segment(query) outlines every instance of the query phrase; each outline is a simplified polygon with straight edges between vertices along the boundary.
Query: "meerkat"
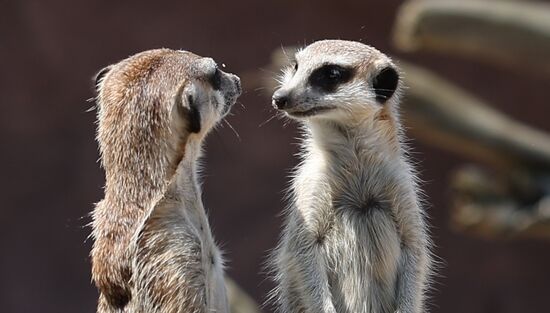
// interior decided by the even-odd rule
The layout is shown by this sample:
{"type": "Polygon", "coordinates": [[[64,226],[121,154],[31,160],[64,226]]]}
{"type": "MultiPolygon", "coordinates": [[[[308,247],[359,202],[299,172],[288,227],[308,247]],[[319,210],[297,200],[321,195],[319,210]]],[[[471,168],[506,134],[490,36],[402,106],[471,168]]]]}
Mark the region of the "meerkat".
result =
{"type": "Polygon", "coordinates": [[[104,199],[97,204],[92,214],[93,220],[92,277],[100,293],[97,312],[158,313],[229,312],[224,284],[222,256],[214,241],[203,205],[197,175],[202,142],[207,134],[229,111],[242,91],[238,76],[221,71],[213,59],[196,55],[190,52],[165,49],[157,49],[136,54],[101,71],[96,80],[98,112],[97,138],[106,179],[104,199]]]}
{"type": "Polygon", "coordinates": [[[301,162],[295,171],[289,194],[290,204],[287,210],[282,235],[271,259],[276,287],[271,295],[280,312],[324,313],[391,313],[415,313],[424,311],[424,300],[431,266],[430,245],[424,213],[419,200],[417,182],[414,170],[408,161],[398,114],[399,97],[402,87],[399,71],[390,58],[374,48],[361,43],[341,40],[326,40],[313,43],[295,54],[293,65],[284,70],[280,88],[273,93],[272,105],[302,125],[305,133],[302,145],[301,162]]]}

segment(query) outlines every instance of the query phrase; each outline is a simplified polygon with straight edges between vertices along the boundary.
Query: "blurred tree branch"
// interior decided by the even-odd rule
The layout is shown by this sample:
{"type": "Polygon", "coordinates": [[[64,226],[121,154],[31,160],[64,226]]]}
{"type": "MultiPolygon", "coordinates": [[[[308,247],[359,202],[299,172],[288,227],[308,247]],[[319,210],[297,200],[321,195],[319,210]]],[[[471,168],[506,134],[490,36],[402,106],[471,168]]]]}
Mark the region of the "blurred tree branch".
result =
{"type": "Polygon", "coordinates": [[[404,119],[416,136],[425,141],[467,156],[487,161],[493,165],[508,167],[526,167],[534,170],[543,169],[550,170],[550,138],[547,134],[520,123],[499,112],[472,95],[428,71],[404,62],[399,62],[401,68],[405,74],[405,83],[407,89],[404,103],[401,107],[405,110],[404,119]]]}
{"type": "Polygon", "coordinates": [[[404,121],[415,137],[428,144],[434,145],[482,162],[492,168],[495,172],[491,173],[479,167],[466,166],[456,171],[451,180],[454,193],[452,219],[454,229],[464,230],[488,237],[509,237],[513,236],[545,238],[550,239],[550,138],[547,134],[520,123],[495,110],[472,95],[428,71],[400,61],[401,67],[405,73],[405,83],[408,87],[402,107],[404,111],[404,121]]]}
{"type": "MultiPolygon", "coordinates": [[[[403,106],[406,124],[420,140],[483,162],[492,171],[476,166],[466,166],[456,171],[451,180],[451,185],[454,190],[452,220],[454,228],[493,238],[511,237],[533,237],[550,239],[550,136],[506,116],[465,91],[424,69],[402,63],[408,88],[403,106]]],[[[497,64],[549,75],[550,69],[550,5],[544,3],[499,1],[455,1],[413,0],[405,3],[401,8],[396,21],[394,40],[397,47],[406,51],[426,50],[468,56],[497,64]]]]}
{"type": "Polygon", "coordinates": [[[511,173],[501,172],[490,174],[485,170],[476,166],[464,166],[456,171],[452,179],[452,185],[455,195],[452,201],[453,209],[451,213],[452,226],[456,229],[488,238],[509,238],[513,237],[550,239],[550,197],[548,191],[548,181],[546,181],[546,190],[541,190],[542,185],[533,184],[530,177],[520,172],[515,171],[511,173]]]}
{"type": "Polygon", "coordinates": [[[511,66],[517,69],[523,70],[527,69],[536,73],[550,74],[550,7],[548,3],[517,1],[486,1],[472,0],[466,1],[417,0],[406,2],[399,10],[394,31],[394,41],[399,48],[405,51],[438,51],[457,55],[463,55],[502,65],[511,66]]]}

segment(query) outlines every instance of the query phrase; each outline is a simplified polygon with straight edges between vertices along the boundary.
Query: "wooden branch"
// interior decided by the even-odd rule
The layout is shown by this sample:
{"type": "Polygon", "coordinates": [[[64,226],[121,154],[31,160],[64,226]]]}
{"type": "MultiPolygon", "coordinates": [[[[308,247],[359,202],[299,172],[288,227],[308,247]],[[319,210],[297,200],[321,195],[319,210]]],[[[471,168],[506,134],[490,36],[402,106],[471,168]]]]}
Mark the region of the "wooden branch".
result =
{"type": "Polygon", "coordinates": [[[425,143],[435,145],[483,162],[495,171],[491,175],[481,170],[467,167],[459,170],[452,178],[454,193],[452,204],[453,208],[451,222],[455,229],[491,238],[524,237],[550,239],[550,135],[520,123],[502,114],[468,93],[426,70],[401,62],[400,66],[404,72],[407,89],[405,99],[402,104],[404,122],[413,134],[425,143]]]}
{"type": "Polygon", "coordinates": [[[417,136],[426,143],[434,144],[461,154],[481,160],[495,166],[513,167],[517,166],[529,168],[533,170],[550,170],[550,135],[518,122],[504,115],[470,94],[428,71],[401,61],[400,66],[404,72],[407,89],[405,99],[402,106],[404,119],[408,127],[417,136]]]}
{"type": "Polygon", "coordinates": [[[453,208],[451,220],[453,229],[461,232],[475,235],[490,239],[505,239],[518,238],[541,239],[550,240],[550,216],[539,216],[538,214],[528,211],[522,211],[511,205],[510,203],[490,206],[479,206],[474,203],[467,204],[462,204],[456,203],[453,208]]]}
{"type": "Polygon", "coordinates": [[[451,213],[451,224],[454,229],[492,239],[499,238],[529,238],[550,239],[550,195],[542,193],[537,186],[518,191],[517,185],[526,180],[530,180],[529,176],[519,177],[505,173],[490,175],[479,167],[466,166],[458,170],[451,180],[454,193],[453,206],[451,213]]]}
{"type": "Polygon", "coordinates": [[[452,1],[430,0],[414,0],[406,3],[401,7],[397,17],[394,32],[394,41],[397,47],[406,51],[415,51],[419,50],[436,51],[482,59],[484,61],[550,75],[550,26],[550,4],[520,1],[492,1],[456,0],[452,1]]]}

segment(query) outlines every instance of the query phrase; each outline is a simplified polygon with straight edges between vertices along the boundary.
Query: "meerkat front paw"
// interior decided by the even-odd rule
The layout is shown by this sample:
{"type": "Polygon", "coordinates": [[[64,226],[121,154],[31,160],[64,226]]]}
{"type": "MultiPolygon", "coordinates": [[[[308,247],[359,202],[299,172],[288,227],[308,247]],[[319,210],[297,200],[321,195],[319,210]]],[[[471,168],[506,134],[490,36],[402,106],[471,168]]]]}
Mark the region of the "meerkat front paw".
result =
{"type": "Polygon", "coordinates": [[[129,283],[131,276],[131,271],[129,262],[129,258],[126,253],[119,253],[113,252],[121,249],[107,245],[98,239],[92,252],[92,277],[98,289],[110,305],[116,308],[123,308],[131,300],[131,292],[129,287],[129,283]]]}

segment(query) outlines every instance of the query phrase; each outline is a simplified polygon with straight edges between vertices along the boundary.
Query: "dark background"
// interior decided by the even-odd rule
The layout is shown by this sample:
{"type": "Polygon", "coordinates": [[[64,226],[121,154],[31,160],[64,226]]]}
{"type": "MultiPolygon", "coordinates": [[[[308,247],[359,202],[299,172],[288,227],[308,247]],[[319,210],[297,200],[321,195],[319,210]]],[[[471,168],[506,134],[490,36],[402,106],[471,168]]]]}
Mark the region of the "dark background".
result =
{"type": "MultiPolygon", "coordinates": [[[[265,67],[272,51],[284,45],[303,45],[318,39],[333,38],[360,40],[393,55],[425,66],[475,93],[517,119],[549,131],[548,81],[461,59],[431,54],[401,55],[391,47],[390,34],[399,1],[155,1],[88,1],[58,0],[10,1],[0,0],[0,140],[1,144],[0,271],[0,312],[94,312],[97,294],[90,280],[88,214],[102,197],[103,173],[99,166],[95,132],[95,112],[86,113],[92,96],[90,79],[97,70],[139,51],[161,47],[189,50],[227,64],[227,70],[239,74],[265,67]]],[[[271,90],[246,90],[229,121],[241,136],[240,142],[228,127],[221,128],[208,138],[204,190],[204,196],[217,239],[222,244],[229,262],[228,273],[259,302],[272,286],[261,269],[267,253],[276,243],[280,227],[283,191],[287,184],[289,171],[296,163],[297,133],[293,124],[286,126],[277,118],[260,127],[273,114],[269,102],[271,90]]],[[[428,209],[437,254],[443,261],[430,305],[431,312],[548,312],[550,245],[542,241],[486,241],[451,232],[448,225],[449,194],[447,180],[452,170],[464,161],[451,154],[421,144],[413,139],[414,152],[431,205],[428,209]]]]}

